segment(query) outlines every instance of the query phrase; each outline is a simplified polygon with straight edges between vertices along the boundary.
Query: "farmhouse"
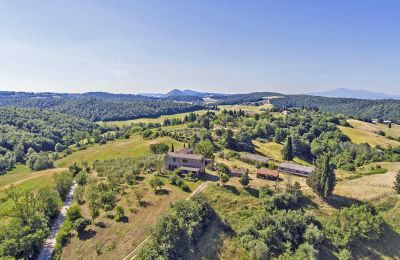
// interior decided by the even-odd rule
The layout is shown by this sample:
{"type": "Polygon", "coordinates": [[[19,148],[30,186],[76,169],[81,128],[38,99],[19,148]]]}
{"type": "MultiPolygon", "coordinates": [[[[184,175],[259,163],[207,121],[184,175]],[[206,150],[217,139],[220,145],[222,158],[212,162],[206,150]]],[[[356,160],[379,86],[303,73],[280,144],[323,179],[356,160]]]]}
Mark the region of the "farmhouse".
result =
{"type": "Polygon", "coordinates": [[[279,172],[276,170],[271,170],[267,168],[260,168],[262,169],[257,169],[257,170],[256,174],[258,178],[261,178],[275,180],[279,177],[279,172]]]}
{"type": "Polygon", "coordinates": [[[187,174],[192,172],[198,176],[204,173],[206,164],[205,159],[203,155],[194,154],[192,149],[186,148],[181,149],[176,152],[166,152],[164,159],[164,168],[167,170],[171,170],[180,169],[181,173],[187,174]]]}
{"type": "Polygon", "coordinates": [[[302,176],[308,176],[315,168],[311,166],[304,166],[296,164],[284,162],[283,162],[278,165],[278,171],[281,172],[297,175],[302,176]]]}
{"type": "Polygon", "coordinates": [[[270,158],[263,156],[249,153],[245,153],[240,155],[240,159],[246,161],[256,162],[266,164],[270,159],[270,158]]]}

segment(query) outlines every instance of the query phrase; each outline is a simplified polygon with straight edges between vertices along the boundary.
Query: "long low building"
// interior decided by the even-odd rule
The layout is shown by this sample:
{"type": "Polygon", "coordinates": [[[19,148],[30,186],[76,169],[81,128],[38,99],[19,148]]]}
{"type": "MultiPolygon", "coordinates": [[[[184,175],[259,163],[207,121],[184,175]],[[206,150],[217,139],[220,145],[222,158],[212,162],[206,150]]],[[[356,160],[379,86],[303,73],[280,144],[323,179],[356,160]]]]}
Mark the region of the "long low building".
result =
{"type": "Polygon", "coordinates": [[[311,166],[305,166],[291,163],[285,162],[283,162],[278,165],[278,171],[291,174],[302,176],[308,176],[311,172],[315,170],[315,167],[311,166]]]}

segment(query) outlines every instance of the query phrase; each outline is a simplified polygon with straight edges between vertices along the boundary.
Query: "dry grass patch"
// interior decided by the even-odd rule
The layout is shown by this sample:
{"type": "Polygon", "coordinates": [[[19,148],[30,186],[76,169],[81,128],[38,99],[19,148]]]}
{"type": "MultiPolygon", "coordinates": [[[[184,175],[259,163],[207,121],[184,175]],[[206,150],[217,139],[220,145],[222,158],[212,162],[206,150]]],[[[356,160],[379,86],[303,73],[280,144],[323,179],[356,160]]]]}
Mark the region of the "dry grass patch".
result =
{"type": "Polygon", "coordinates": [[[355,179],[351,180],[343,180],[337,183],[334,192],[335,195],[342,196],[348,198],[362,201],[366,201],[376,199],[389,194],[393,193],[393,183],[395,179],[395,175],[400,168],[400,163],[375,163],[380,165],[383,167],[388,169],[388,173],[380,174],[370,175],[355,179]]]}
{"type": "MultiPolygon", "coordinates": [[[[190,195],[190,192],[184,192],[178,187],[170,185],[165,181],[165,186],[163,187],[167,194],[157,195],[151,190],[148,182],[152,178],[152,174],[142,175],[146,178],[133,187],[126,187],[126,193],[120,197],[118,204],[123,207],[127,218],[127,222],[118,222],[112,219],[107,218],[107,213],[103,212],[99,218],[95,221],[97,225],[89,225],[81,235],[73,237],[70,242],[63,250],[62,259],[121,259],[128,255],[132,250],[146,238],[151,227],[165,211],[169,207],[171,202],[184,199],[190,195]],[[146,194],[143,200],[147,203],[144,207],[138,205],[134,195],[135,188],[146,189],[146,194]],[[133,202],[131,207],[132,211],[129,210],[128,199],[133,202]]],[[[85,217],[90,218],[87,204],[83,204],[82,210],[85,217]]],[[[192,185],[193,188],[197,187],[201,182],[199,181],[192,185]]],[[[111,215],[115,212],[109,212],[111,215]]]]}
{"type": "Polygon", "coordinates": [[[391,136],[395,138],[396,138],[400,137],[400,125],[399,125],[392,123],[391,128],[389,128],[387,124],[380,124],[382,123],[375,124],[361,121],[352,119],[350,119],[346,121],[354,128],[365,131],[369,132],[376,133],[380,131],[384,131],[387,136],[391,136]]]}
{"type": "Polygon", "coordinates": [[[356,144],[367,143],[372,146],[376,146],[379,145],[383,147],[386,147],[390,145],[393,146],[399,146],[400,142],[395,141],[379,135],[375,133],[358,129],[354,128],[339,126],[338,126],[341,131],[350,138],[351,141],[356,144]]]}

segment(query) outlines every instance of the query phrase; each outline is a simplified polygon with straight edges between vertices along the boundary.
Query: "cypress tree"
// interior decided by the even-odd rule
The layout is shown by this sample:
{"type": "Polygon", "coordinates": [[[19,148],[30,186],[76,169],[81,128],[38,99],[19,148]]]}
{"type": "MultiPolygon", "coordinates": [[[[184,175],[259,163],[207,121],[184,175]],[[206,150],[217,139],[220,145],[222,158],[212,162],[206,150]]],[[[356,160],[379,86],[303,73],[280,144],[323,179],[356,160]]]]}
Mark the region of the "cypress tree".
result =
{"type": "Polygon", "coordinates": [[[293,147],[292,140],[291,136],[288,136],[285,144],[282,151],[283,159],[288,161],[293,160],[293,147]]]}
{"type": "Polygon", "coordinates": [[[330,155],[326,155],[322,157],[317,161],[317,169],[308,176],[307,183],[320,197],[325,198],[331,195],[334,189],[336,183],[336,179],[334,170],[334,166],[330,162],[330,155]]]}
{"type": "Polygon", "coordinates": [[[175,151],[173,142],[171,145],[171,152],[174,152],[175,151]]]}
{"type": "Polygon", "coordinates": [[[399,170],[396,176],[396,178],[394,184],[394,188],[397,194],[400,194],[400,170],[399,170]]]}

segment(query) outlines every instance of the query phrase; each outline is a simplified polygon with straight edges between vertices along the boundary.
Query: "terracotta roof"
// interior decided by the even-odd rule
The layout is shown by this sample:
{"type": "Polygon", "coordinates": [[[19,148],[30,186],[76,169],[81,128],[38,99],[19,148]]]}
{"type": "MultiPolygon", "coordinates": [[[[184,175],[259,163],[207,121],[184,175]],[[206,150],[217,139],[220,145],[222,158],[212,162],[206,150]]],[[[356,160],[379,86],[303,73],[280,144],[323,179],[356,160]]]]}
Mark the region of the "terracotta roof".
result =
{"type": "Polygon", "coordinates": [[[279,172],[276,170],[271,170],[267,168],[260,168],[262,169],[257,169],[257,175],[265,175],[274,177],[278,177],[279,176],[279,172]]]}
{"type": "Polygon", "coordinates": [[[165,155],[172,157],[187,159],[202,160],[204,159],[204,157],[203,155],[193,154],[189,154],[174,152],[169,152],[165,155]]]}
{"type": "Polygon", "coordinates": [[[291,163],[283,162],[279,164],[279,167],[288,169],[298,171],[310,173],[315,170],[315,167],[311,166],[305,166],[291,163]]]}

